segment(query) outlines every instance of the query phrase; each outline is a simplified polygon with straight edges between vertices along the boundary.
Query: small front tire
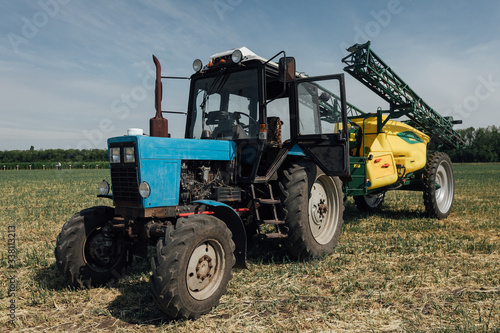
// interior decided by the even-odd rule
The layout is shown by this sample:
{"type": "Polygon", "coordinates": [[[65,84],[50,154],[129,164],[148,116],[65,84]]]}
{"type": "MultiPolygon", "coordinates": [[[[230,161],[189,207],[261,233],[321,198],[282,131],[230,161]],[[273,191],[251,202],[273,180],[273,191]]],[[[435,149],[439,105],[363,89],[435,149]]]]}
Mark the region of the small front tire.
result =
{"type": "Polygon", "coordinates": [[[127,266],[132,263],[132,255],[128,250],[123,236],[112,233],[106,224],[114,218],[114,209],[106,206],[99,206],[86,209],[74,215],[66,222],[57,238],[55,251],[56,265],[72,285],[78,287],[89,287],[102,285],[112,280],[116,280],[125,275],[127,266]]]}
{"type": "Polygon", "coordinates": [[[195,319],[208,312],[219,303],[220,297],[226,293],[228,283],[232,277],[231,270],[235,263],[234,252],[235,248],[231,232],[221,220],[213,216],[199,215],[192,215],[186,218],[180,218],[175,225],[167,228],[165,238],[158,239],[156,255],[151,259],[152,273],[150,283],[155,300],[163,311],[172,318],[181,319],[195,319]]]}

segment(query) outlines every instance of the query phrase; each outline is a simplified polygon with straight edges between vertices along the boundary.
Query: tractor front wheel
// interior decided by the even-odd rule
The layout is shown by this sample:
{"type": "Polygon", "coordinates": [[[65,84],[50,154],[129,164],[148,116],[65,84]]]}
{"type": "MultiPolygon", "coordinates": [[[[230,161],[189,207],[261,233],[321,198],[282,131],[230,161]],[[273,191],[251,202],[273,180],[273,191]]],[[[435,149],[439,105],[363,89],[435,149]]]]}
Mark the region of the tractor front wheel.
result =
{"type": "Polygon", "coordinates": [[[186,218],[179,218],[175,226],[167,227],[165,237],[158,240],[156,254],[151,260],[152,272],[150,283],[154,297],[160,308],[168,315],[173,318],[196,319],[218,304],[221,296],[226,293],[228,283],[232,276],[231,270],[235,263],[234,252],[235,248],[231,232],[221,220],[213,216],[201,215],[192,215],[186,218]]]}
{"type": "Polygon", "coordinates": [[[427,213],[431,216],[440,219],[446,218],[450,213],[454,198],[454,177],[452,163],[447,154],[441,152],[437,152],[430,156],[423,175],[424,183],[424,191],[423,193],[424,203],[427,213]]]}
{"type": "Polygon", "coordinates": [[[108,227],[107,223],[114,218],[114,209],[106,206],[99,206],[86,209],[74,215],[66,222],[57,238],[55,253],[57,267],[71,284],[78,287],[88,287],[101,285],[107,282],[121,278],[132,261],[132,255],[128,252],[124,236],[114,234],[108,227]]]}

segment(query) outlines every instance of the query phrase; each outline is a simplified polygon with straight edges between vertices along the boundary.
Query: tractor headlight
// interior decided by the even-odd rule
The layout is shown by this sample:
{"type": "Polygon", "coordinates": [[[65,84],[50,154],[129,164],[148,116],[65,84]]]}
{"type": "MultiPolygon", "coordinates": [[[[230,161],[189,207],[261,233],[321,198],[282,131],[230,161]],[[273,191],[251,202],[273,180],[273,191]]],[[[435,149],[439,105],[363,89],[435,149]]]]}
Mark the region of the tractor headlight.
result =
{"type": "Polygon", "coordinates": [[[125,147],[124,150],[124,162],[127,163],[134,163],[135,161],[135,148],[133,147],[125,147]]]}
{"type": "Polygon", "coordinates": [[[102,195],[108,195],[110,191],[110,185],[107,181],[103,180],[99,183],[99,193],[102,195]]]}
{"type": "Polygon", "coordinates": [[[200,59],[195,59],[197,60],[194,60],[193,64],[193,68],[195,72],[199,72],[202,68],[203,67],[202,62],[200,59]]]}
{"type": "Polygon", "coordinates": [[[241,50],[237,49],[232,53],[231,58],[234,63],[238,63],[242,60],[243,56],[241,50]]]}
{"type": "Polygon", "coordinates": [[[109,148],[110,160],[110,162],[113,163],[120,163],[121,161],[120,153],[120,149],[119,147],[109,148]]]}
{"type": "Polygon", "coordinates": [[[147,182],[143,181],[139,186],[139,192],[142,197],[145,198],[149,197],[151,190],[149,185],[147,182]]]}

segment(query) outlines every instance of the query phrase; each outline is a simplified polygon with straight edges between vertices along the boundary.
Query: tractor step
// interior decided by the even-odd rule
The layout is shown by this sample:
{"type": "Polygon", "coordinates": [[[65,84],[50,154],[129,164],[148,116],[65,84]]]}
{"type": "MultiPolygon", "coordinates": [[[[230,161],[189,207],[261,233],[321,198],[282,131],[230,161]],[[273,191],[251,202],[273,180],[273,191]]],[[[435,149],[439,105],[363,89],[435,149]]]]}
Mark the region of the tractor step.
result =
{"type": "Polygon", "coordinates": [[[255,212],[256,222],[260,225],[271,225],[276,232],[266,233],[260,234],[264,239],[275,238],[284,238],[289,237],[285,234],[283,234],[278,226],[280,225],[284,225],[285,221],[279,219],[277,209],[277,205],[281,204],[280,200],[274,198],[273,194],[273,190],[270,184],[263,188],[265,189],[260,188],[260,194],[266,196],[266,198],[257,197],[254,185],[251,185],[252,196],[255,212]],[[261,209],[264,209],[265,215],[261,217],[261,209]]]}
{"type": "Polygon", "coordinates": [[[259,203],[264,204],[273,205],[280,204],[281,202],[280,200],[272,199],[265,199],[260,198],[256,199],[259,203]]]}
{"type": "Polygon", "coordinates": [[[264,238],[271,239],[283,238],[287,238],[288,236],[287,234],[277,233],[268,233],[266,234],[261,234],[264,238]]]}
{"type": "Polygon", "coordinates": [[[277,219],[275,220],[261,220],[257,222],[260,223],[274,225],[280,225],[285,224],[285,221],[281,220],[277,220],[277,219]]]}

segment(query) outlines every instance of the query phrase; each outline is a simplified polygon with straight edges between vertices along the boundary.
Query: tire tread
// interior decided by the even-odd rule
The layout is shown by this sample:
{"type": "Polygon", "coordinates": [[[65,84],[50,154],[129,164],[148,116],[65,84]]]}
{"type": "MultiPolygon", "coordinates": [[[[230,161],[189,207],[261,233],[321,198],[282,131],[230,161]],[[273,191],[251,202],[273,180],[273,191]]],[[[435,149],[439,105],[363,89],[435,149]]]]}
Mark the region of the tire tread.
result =
{"type": "Polygon", "coordinates": [[[227,280],[221,283],[220,295],[227,293],[227,283],[232,277],[231,269],[235,263],[235,258],[234,254],[235,246],[233,241],[231,232],[222,221],[214,217],[208,216],[192,215],[186,218],[180,218],[174,226],[167,228],[165,236],[158,241],[156,255],[151,260],[152,274],[150,281],[152,292],[160,308],[169,316],[173,318],[186,319],[196,319],[203,314],[209,312],[212,307],[218,305],[218,300],[208,308],[200,311],[189,309],[183,304],[182,294],[178,289],[177,279],[181,277],[183,273],[181,266],[182,259],[191,238],[201,232],[206,226],[217,228],[217,231],[222,233],[222,237],[228,240],[230,249],[230,253],[226,255],[227,260],[226,265],[230,266],[227,280]]]}

